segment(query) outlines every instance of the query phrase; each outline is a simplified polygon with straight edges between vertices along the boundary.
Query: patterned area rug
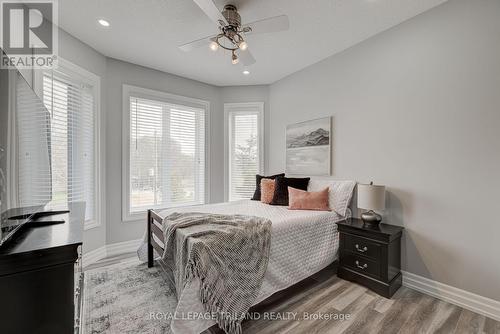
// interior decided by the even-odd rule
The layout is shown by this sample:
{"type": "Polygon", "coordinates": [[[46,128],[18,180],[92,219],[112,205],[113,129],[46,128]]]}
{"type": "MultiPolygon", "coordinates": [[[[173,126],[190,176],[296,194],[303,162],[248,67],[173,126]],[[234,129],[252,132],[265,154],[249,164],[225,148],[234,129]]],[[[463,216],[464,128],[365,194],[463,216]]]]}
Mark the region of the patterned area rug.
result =
{"type": "Polygon", "coordinates": [[[170,320],[165,317],[152,316],[153,313],[174,313],[177,302],[174,291],[162,270],[157,266],[147,269],[147,265],[136,260],[131,260],[122,263],[85,272],[84,299],[84,334],[116,333],[123,334],[127,333],[134,334],[140,333],[149,334],[171,333],[170,326],[170,320]]]}

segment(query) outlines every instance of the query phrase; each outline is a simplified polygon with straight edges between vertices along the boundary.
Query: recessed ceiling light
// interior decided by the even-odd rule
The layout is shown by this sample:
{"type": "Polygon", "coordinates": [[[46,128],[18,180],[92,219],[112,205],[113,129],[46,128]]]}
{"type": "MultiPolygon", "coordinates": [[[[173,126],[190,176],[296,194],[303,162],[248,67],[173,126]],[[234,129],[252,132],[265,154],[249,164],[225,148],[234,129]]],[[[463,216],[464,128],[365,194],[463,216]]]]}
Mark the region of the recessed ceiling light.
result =
{"type": "Polygon", "coordinates": [[[101,25],[105,27],[109,27],[110,25],[111,24],[107,21],[103,19],[99,19],[98,22],[101,25]]]}
{"type": "Polygon", "coordinates": [[[249,75],[251,73],[247,70],[244,70],[242,73],[245,75],[249,75]]]}

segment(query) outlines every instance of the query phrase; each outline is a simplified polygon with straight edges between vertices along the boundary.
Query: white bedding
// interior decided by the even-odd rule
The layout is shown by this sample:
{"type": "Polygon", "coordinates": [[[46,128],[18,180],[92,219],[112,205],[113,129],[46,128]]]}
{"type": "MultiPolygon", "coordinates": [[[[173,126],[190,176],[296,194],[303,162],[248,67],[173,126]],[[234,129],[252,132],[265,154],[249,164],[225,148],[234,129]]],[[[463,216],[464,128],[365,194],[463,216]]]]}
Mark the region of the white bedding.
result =
{"type": "MultiPolygon", "coordinates": [[[[336,222],[344,218],[334,212],[295,210],[289,210],[285,207],[267,205],[258,201],[244,200],[234,202],[177,208],[161,211],[160,215],[164,217],[173,212],[199,212],[229,214],[238,214],[258,216],[270,219],[272,223],[272,233],[270,258],[265,277],[255,304],[259,303],[276,292],[286,288],[314,274],[336,260],[338,249],[338,235],[336,222]]],[[[179,299],[176,311],[178,318],[173,319],[171,326],[174,333],[199,333],[216,323],[211,320],[197,319],[183,319],[179,315],[195,312],[204,313],[203,307],[199,299],[199,280],[195,279],[186,286],[179,299]]]]}

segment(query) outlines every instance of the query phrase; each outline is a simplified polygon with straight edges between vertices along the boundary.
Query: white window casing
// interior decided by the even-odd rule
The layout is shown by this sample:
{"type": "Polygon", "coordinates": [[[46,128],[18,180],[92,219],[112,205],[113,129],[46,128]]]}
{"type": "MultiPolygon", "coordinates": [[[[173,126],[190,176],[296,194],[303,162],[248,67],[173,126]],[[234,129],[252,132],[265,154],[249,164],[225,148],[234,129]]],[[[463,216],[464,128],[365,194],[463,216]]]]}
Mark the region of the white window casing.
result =
{"type": "Polygon", "coordinates": [[[123,210],[122,217],[124,221],[133,221],[144,218],[147,209],[163,209],[173,207],[203,204],[208,202],[208,164],[208,136],[209,102],[136,87],[124,85],[123,90],[124,117],[123,142],[123,210]]]}
{"type": "MultiPolygon", "coordinates": [[[[105,217],[104,210],[104,159],[101,139],[102,135],[100,104],[100,77],[60,58],[58,68],[36,73],[35,80],[35,87],[49,113],[48,128],[50,135],[50,165],[51,171],[46,176],[51,184],[50,191],[37,194],[42,201],[49,200],[54,207],[61,206],[75,202],[85,202],[85,219],[84,228],[88,229],[99,226],[105,217]]],[[[19,197],[23,198],[23,188],[29,182],[22,182],[23,173],[20,172],[19,197]]],[[[31,191],[28,185],[26,196],[31,191]]],[[[19,165],[21,171],[23,165],[22,160],[19,165]]],[[[22,139],[19,145],[23,145],[22,139]]]]}
{"type": "Polygon", "coordinates": [[[250,102],[248,103],[227,103],[224,105],[225,113],[225,200],[230,201],[252,198],[255,188],[255,175],[263,172],[264,164],[264,104],[261,102],[250,102]]]}

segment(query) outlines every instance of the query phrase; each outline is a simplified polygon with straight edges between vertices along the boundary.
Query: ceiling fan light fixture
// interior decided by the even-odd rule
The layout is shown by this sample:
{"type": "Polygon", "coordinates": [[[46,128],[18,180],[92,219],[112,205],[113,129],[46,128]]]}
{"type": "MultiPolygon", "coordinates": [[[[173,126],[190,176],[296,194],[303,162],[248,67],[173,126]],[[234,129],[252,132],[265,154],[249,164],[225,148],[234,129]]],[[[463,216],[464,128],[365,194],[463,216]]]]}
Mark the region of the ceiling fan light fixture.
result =
{"type": "Polygon", "coordinates": [[[256,61],[250,51],[247,43],[244,39],[247,33],[257,34],[284,31],[289,29],[289,21],[287,15],[282,15],[266,18],[252,22],[246,23],[243,27],[241,17],[235,5],[229,4],[225,5],[222,13],[214,2],[216,0],[193,0],[208,17],[212,22],[216,24],[219,30],[218,34],[214,36],[210,36],[178,46],[182,51],[189,51],[202,46],[206,47],[208,43],[210,50],[215,51],[220,48],[231,53],[232,64],[238,64],[241,57],[241,63],[245,66],[253,65],[256,61]],[[237,54],[235,52],[240,52],[241,49],[241,53],[237,54]]]}
{"type": "Polygon", "coordinates": [[[245,50],[248,48],[248,43],[247,45],[246,41],[242,40],[239,44],[239,48],[244,51],[245,50]]]}
{"type": "Polygon", "coordinates": [[[217,42],[216,41],[212,41],[209,45],[210,49],[213,51],[217,51],[219,46],[217,42]]]}

